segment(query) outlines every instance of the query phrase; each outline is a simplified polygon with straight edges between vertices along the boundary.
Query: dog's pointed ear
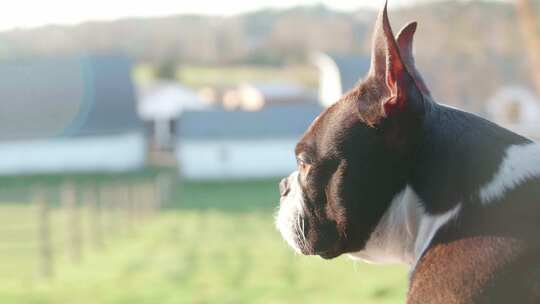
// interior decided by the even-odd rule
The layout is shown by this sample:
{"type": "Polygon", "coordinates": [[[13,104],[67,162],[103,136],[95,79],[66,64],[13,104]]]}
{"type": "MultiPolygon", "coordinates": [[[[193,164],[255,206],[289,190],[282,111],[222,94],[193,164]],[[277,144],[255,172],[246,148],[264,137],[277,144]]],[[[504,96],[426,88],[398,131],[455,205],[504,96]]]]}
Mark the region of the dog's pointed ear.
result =
{"type": "Polygon", "coordinates": [[[415,62],[413,54],[413,45],[414,35],[416,31],[417,27],[417,22],[413,21],[404,26],[397,35],[397,42],[402,59],[408,71],[415,81],[418,88],[424,94],[431,97],[431,94],[418,70],[416,69],[415,62]]]}
{"type": "Polygon", "coordinates": [[[421,93],[412,77],[407,70],[405,63],[402,59],[398,45],[394,37],[389,21],[387,11],[387,2],[379,13],[375,26],[374,32],[371,65],[368,77],[374,78],[376,82],[384,86],[382,91],[385,91],[382,102],[383,111],[386,116],[390,116],[393,112],[401,112],[411,106],[415,109],[415,105],[410,105],[409,101],[415,100],[421,97],[421,93]]]}

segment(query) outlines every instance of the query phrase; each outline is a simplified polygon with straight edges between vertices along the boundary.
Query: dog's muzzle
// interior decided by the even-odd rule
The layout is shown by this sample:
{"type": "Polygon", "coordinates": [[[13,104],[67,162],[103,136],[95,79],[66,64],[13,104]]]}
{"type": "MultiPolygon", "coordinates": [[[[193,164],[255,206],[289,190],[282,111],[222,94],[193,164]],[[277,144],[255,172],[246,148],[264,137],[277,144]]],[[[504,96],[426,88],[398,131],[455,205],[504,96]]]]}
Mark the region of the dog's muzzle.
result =
{"type": "Polygon", "coordinates": [[[298,253],[308,254],[309,248],[305,235],[304,201],[302,191],[298,179],[298,171],[295,171],[281,181],[279,185],[280,195],[280,206],[276,218],[276,226],[282,236],[293,249],[298,253]]]}

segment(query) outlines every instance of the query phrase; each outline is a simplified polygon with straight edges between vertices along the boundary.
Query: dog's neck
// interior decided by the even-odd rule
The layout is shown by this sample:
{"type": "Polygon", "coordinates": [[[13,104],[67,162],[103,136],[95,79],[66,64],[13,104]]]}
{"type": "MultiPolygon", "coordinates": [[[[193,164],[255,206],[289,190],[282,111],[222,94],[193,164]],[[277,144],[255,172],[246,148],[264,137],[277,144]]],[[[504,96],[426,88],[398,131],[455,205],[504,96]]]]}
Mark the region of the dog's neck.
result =
{"type": "Polygon", "coordinates": [[[394,196],[389,208],[372,233],[363,250],[350,254],[351,257],[373,263],[404,263],[413,267],[428,247],[439,229],[453,219],[458,217],[464,203],[489,204],[489,200],[497,197],[533,176],[540,176],[540,165],[531,165],[540,163],[540,146],[522,137],[471,114],[443,106],[434,105],[427,115],[423,141],[418,150],[414,168],[408,182],[399,193],[394,196]]]}
{"type": "Polygon", "coordinates": [[[442,214],[454,208],[459,202],[463,202],[469,199],[477,200],[477,191],[497,174],[499,167],[504,160],[509,147],[531,143],[529,139],[522,137],[476,115],[435,103],[429,101],[427,105],[422,134],[417,150],[411,160],[414,164],[408,182],[422,201],[423,207],[428,214],[442,214]]]}
{"type": "Polygon", "coordinates": [[[458,204],[451,210],[443,214],[437,215],[429,215],[423,209],[421,200],[410,186],[406,186],[402,191],[395,196],[389,208],[372,233],[363,250],[349,254],[354,259],[359,259],[369,263],[386,264],[400,263],[412,266],[416,263],[431,241],[433,237],[440,227],[456,216],[459,211],[461,206],[458,204]]]}

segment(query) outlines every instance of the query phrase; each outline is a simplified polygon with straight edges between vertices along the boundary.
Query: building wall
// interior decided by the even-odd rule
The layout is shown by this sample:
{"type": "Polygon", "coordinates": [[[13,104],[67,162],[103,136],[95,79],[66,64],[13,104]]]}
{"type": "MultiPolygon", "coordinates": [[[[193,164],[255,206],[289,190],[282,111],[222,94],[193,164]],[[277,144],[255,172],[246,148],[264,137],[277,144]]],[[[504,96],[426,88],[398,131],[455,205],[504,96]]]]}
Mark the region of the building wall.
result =
{"type": "Polygon", "coordinates": [[[225,179],[229,178],[236,179],[252,178],[281,177],[287,175],[295,169],[296,163],[294,152],[294,148],[298,139],[258,140],[225,140],[221,141],[207,140],[183,140],[178,143],[176,152],[181,175],[189,179],[225,179]]]}
{"type": "Polygon", "coordinates": [[[0,175],[52,173],[83,172],[95,172],[106,171],[113,172],[133,170],[143,166],[146,158],[146,145],[144,136],[140,133],[131,133],[129,134],[72,138],[62,138],[43,140],[0,142],[0,175]]]}

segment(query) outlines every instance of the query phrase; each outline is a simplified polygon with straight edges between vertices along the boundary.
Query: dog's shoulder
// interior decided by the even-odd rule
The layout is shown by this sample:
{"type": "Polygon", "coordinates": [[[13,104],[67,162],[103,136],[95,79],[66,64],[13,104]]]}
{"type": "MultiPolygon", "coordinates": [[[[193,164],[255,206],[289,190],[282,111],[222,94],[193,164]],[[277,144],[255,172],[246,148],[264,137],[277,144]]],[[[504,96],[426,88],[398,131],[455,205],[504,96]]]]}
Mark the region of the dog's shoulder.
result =
{"type": "Polygon", "coordinates": [[[504,235],[516,237],[520,239],[527,240],[529,245],[540,249],[540,240],[536,237],[540,229],[540,146],[536,143],[530,143],[510,146],[506,151],[504,160],[502,161],[493,177],[480,188],[476,196],[464,205],[464,211],[462,215],[462,221],[472,233],[490,233],[494,235],[504,235]]]}
{"type": "MultiPolygon", "coordinates": [[[[470,304],[487,303],[493,304],[500,303],[540,303],[540,255],[538,251],[532,253],[523,242],[502,236],[479,236],[456,239],[452,241],[437,242],[425,253],[416,266],[411,276],[411,282],[407,304],[451,303],[470,304]]],[[[452,236],[443,234],[438,235],[439,239],[452,236]]]]}
{"type": "MultiPolygon", "coordinates": [[[[538,181],[540,178],[540,145],[534,142],[530,142],[523,144],[512,145],[506,148],[503,161],[499,164],[496,172],[489,182],[485,183],[480,190],[479,197],[483,204],[499,203],[502,201],[509,201],[522,200],[520,196],[516,197],[516,194],[532,194],[535,192],[540,192],[538,185],[538,181]]],[[[530,198],[535,196],[527,195],[530,198]]]]}
{"type": "Polygon", "coordinates": [[[459,214],[439,229],[413,270],[411,280],[409,303],[540,303],[540,241],[537,236],[540,231],[540,146],[533,141],[508,145],[496,166],[477,168],[490,171],[490,178],[479,184],[477,189],[469,193],[466,199],[460,202],[459,214]]]}

